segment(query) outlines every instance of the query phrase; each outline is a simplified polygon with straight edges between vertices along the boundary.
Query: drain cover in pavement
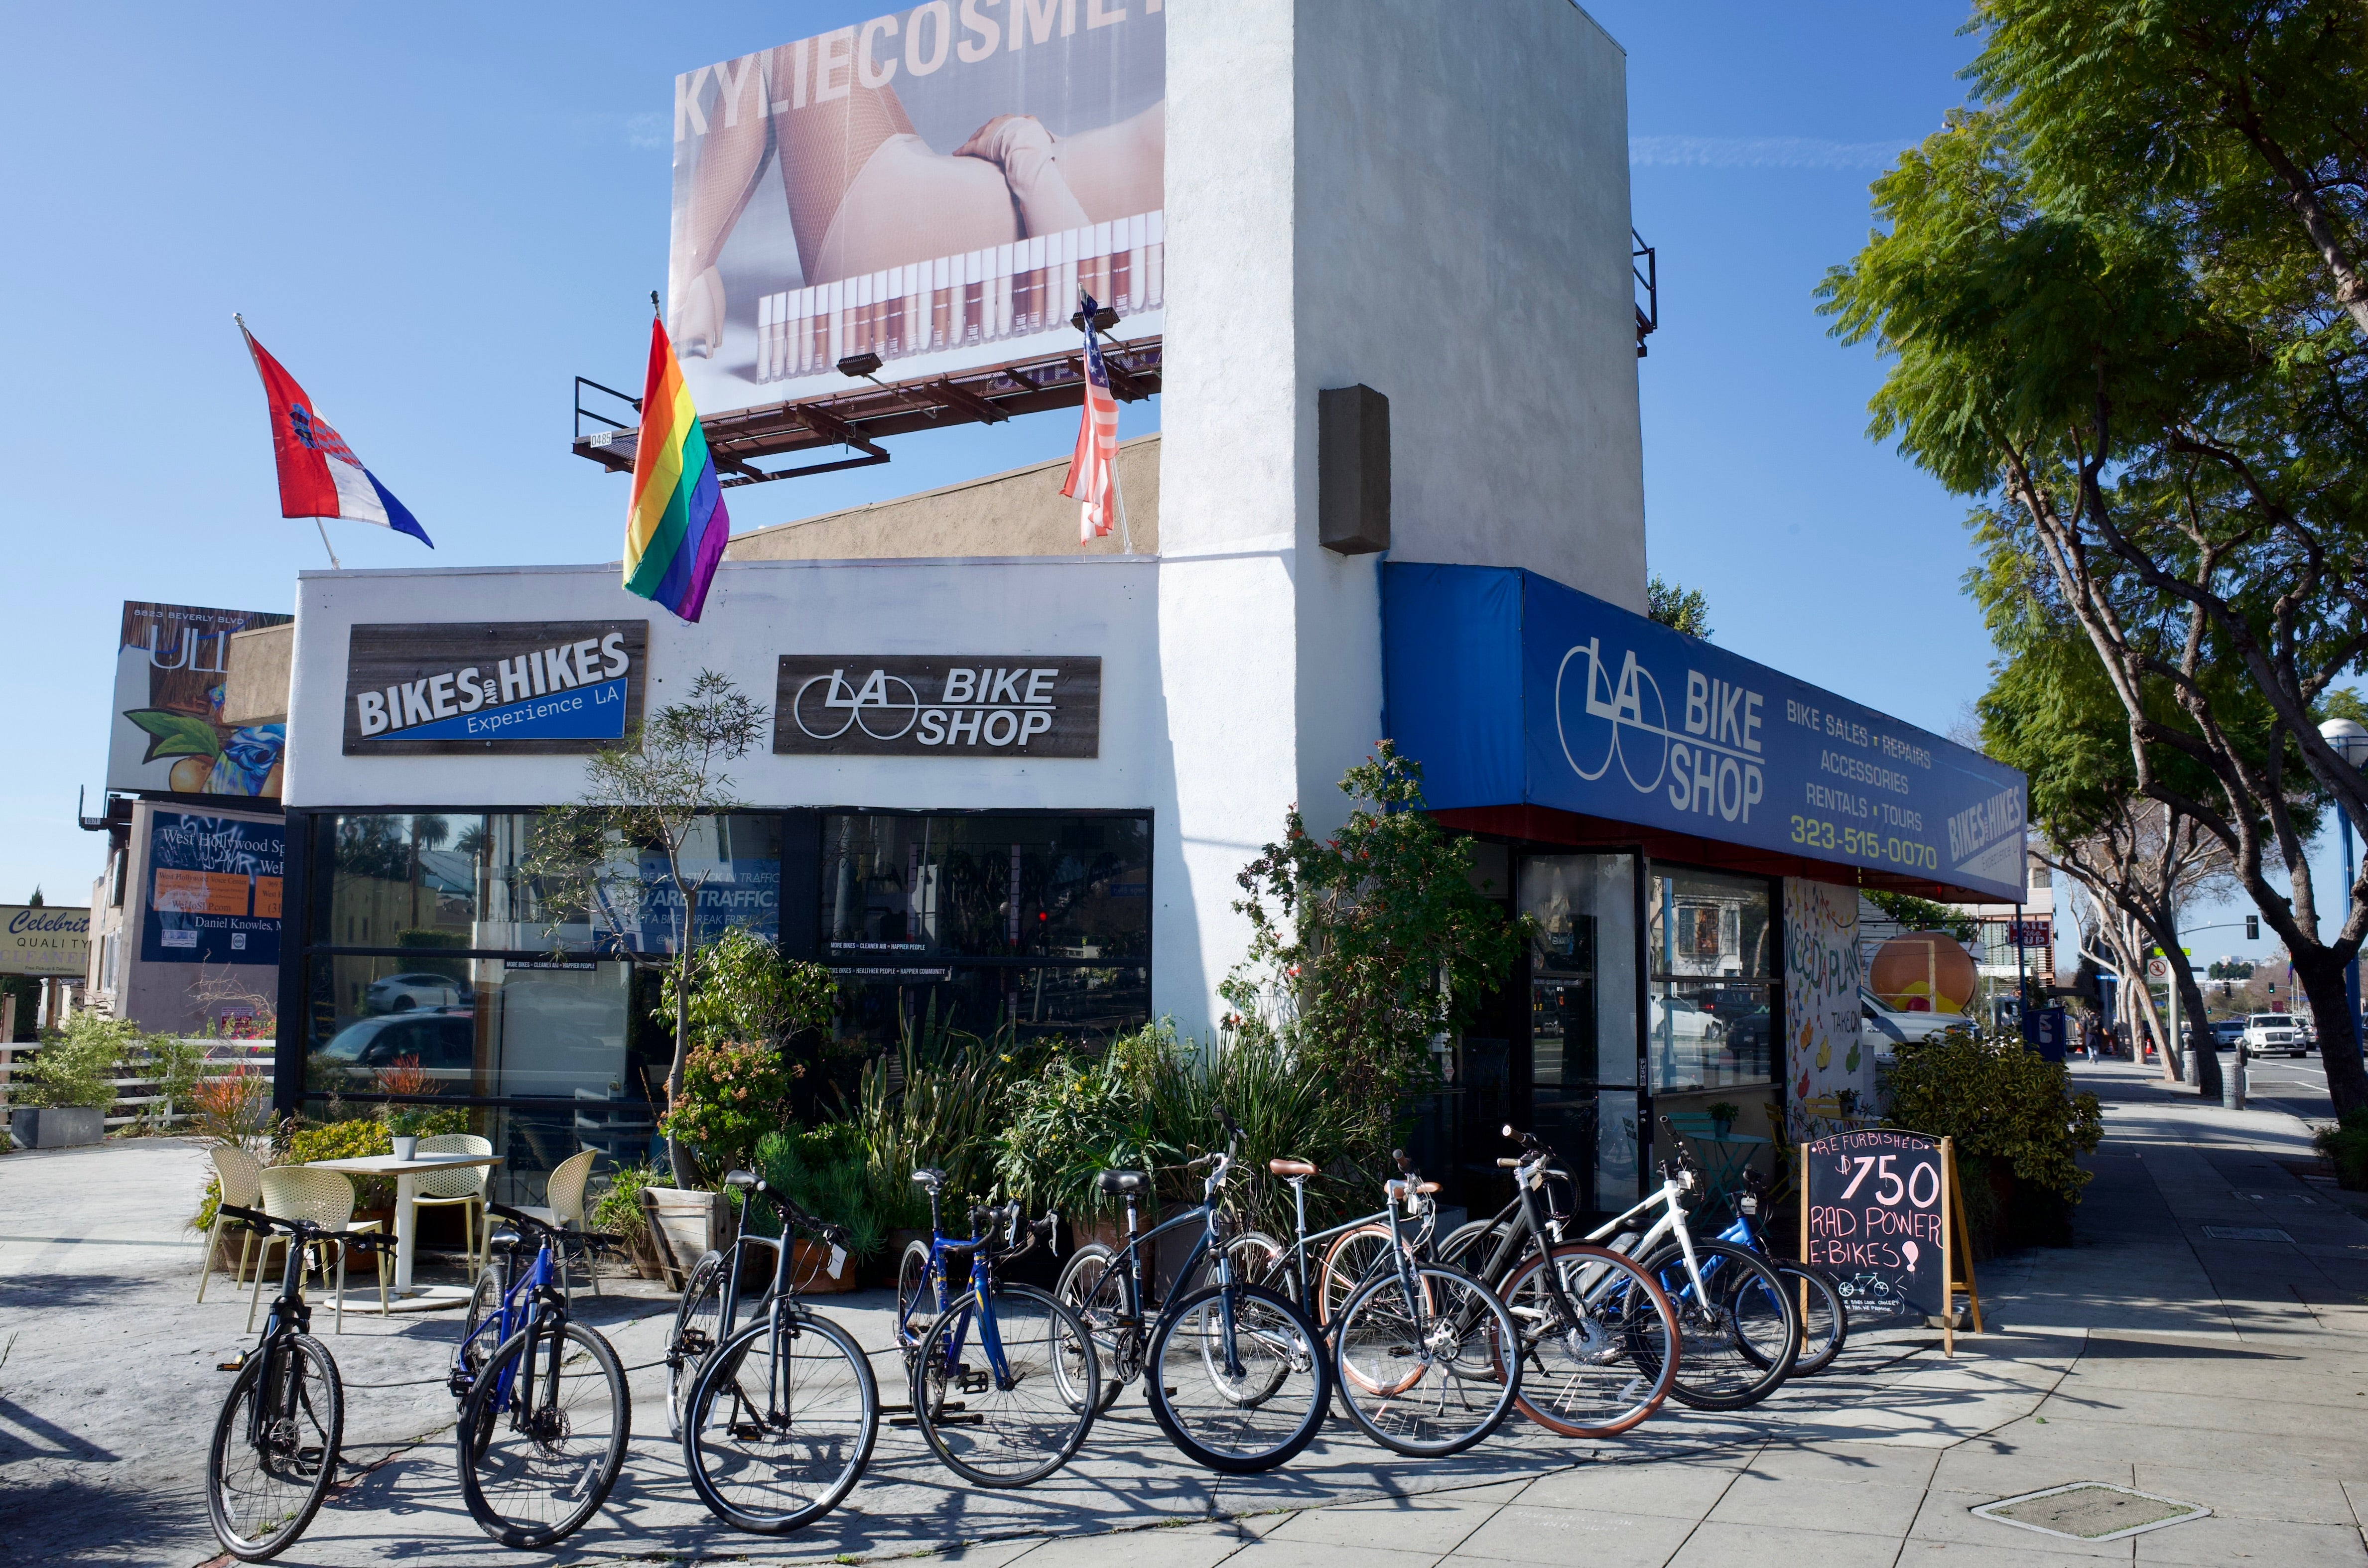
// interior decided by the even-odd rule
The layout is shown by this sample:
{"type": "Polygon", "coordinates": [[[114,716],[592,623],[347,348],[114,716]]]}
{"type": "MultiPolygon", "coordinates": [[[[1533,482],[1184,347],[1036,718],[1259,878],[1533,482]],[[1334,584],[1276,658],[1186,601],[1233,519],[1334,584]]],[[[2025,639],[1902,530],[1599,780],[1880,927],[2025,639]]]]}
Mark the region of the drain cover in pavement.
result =
{"type": "Polygon", "coordinates": [[[1970,1510],[1974,1514],[2023,1528],[2064,1538],[2092,1541],[2114,1540],[2203,1517],[2211,1512],[2206,1507],[2105,1483],[2084,1482],[1981,1505],[1970,1510]]]}
{"type": "Polygon", "coordinates": [[[2291,1243],[2293,1238],[2283,1229],[2264,1227],[2233,1227],[2207,1225],[2202,1228],[2206,1237],[2220,1240],[2291,1243]]]}

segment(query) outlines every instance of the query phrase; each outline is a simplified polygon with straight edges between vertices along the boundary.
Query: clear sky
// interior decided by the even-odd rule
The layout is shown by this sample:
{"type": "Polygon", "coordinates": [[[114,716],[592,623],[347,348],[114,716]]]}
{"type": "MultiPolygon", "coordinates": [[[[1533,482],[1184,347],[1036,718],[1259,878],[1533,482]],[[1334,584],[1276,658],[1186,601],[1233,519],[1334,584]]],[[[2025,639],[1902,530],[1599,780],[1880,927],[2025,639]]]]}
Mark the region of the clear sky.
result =
{"type": "MultiPolygon", "coordinates": [[[[230,316],[239,310],[379,476],[423,521],[438,548],[368,528],[330,524],[347,566],[603,561],[617,556],[626,482],[570,456],[572,377],[632,383],[665,266],[673,74],[876,13],[877,0],[806,0],[791,6],[717,3],[663,13],[612,4],[279,8],[141,6],[17,8],[0,68],[0,125],[19,152],[5,178],[16,242],[1,250],[12,574],[11,670],[0,698],[17,758],[0,779],[0,902],[43,884],[52,902],[82,902],[102,842],[74,825],[75,789],[102,784],[113,639],[124,598],[288,611],[297,569],[326,564],[312,525],[279,519],[262,399],[230,316]]],[[[1652,565],[1708,595],[1720,644],[1942,733],[1984,686],[1989,646],[1958,581],[1970,560],[1960,504],[1863,433],[1876,362],[1827,339],[1811,291],[1868,233],[1866,182],[1964,96],[1958,0],[1758,5],[1601,0],[1589,7],[1628,51],[1635,226],[1658,251],[1663,326],[1641,369],[1652,565]]],[[[1063,412],[893,441],[891,466],[727,493],[742,528],[1062,455],[1076,422],[1063,412]]],[[[1156,402],[1122,410],[1123,436],[1156,428],[1156,402]]],[[[2195,944],[2208,956],[2245,947],[2216,932],[2195,944]]]]}

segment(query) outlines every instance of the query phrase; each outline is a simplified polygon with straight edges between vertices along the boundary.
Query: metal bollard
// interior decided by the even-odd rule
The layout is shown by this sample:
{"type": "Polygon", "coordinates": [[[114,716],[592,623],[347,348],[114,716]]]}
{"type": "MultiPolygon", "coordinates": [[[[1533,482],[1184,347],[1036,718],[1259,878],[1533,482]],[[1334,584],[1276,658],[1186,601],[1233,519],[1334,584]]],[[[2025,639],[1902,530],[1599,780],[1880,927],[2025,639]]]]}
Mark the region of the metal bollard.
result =
{"type": "Polygon", "coordinates": [[[2224,1075],[2223,1095],[2224,1108],[2237,1110],[2246,1109],[2246,1084],[2248,1053],[2245,1042],[2240,1040],[2228,1072],[2224,1075]]]}

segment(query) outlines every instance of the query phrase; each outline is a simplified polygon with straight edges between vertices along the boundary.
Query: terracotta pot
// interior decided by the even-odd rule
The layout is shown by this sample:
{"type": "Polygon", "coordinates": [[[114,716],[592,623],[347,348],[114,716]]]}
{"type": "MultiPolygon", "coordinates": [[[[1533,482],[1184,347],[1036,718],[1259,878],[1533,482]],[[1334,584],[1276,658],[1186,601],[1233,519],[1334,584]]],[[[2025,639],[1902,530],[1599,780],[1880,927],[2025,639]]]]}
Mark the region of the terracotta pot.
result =
{"type": "Polygon", "coordinates": [[[893,1289],[895,1285],[901,1260],[908,1244],[916,1241],[927,1243],[930,1234],[926,1229],[901,1227],[889,1229],[882,1255],[871,1265],[870,1277],[873,1284],[893,1289]]]}
{"type": "Polygon", "coordinates": [[[790,1265],[791,1281],[802,1294],[814,1295],[847,1292],[861,1288],[859,1269],[851,1256],[844,1263],[838,1278],[829,1275],[830,1247],[822,1244],[799,1240],[792,1243],[790,1265]]]}

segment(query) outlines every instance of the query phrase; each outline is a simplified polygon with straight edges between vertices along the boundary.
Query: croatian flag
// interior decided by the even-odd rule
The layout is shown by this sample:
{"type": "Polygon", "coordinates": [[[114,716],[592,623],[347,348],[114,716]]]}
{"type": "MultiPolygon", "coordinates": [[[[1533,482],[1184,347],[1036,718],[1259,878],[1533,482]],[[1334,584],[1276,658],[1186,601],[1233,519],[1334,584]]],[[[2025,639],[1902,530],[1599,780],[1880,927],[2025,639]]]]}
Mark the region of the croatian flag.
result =
{"type": "Polygon", "coordinates": [[[1081,502],[1080,545],[1110,533],[1114,518],[1122,511],[1115,466],[1118,414],[1093,322],[1099,306],[1090,295],[1080,294],[1085,339],[1087,383],[1080,426],[1070,467],[1060,494],[1081,502]]]}
{"type": "Polygon", "coordinates": [[[411,513],[370,473],[291,376],[253,338],[241,319],[237,320],[261,379],[269,406],[283,517],[342,518],[369,523],[410,534],[433,549],[432,541],[411,513]]]}

